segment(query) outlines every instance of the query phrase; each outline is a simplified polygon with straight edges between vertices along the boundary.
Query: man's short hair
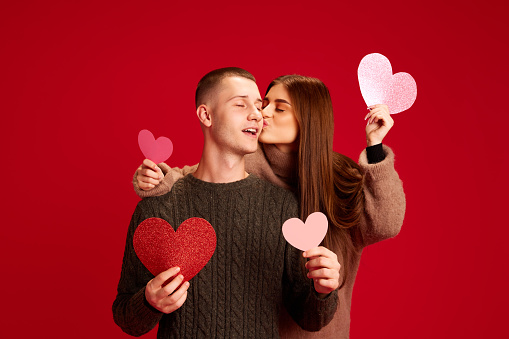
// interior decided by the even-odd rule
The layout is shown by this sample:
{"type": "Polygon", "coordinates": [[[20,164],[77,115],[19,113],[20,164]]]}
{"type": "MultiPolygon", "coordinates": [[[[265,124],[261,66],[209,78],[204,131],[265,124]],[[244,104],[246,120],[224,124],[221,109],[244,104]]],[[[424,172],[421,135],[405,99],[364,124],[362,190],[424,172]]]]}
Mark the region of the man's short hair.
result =
{"type": "Polygon", "coordinates": [[[227,67],[214,70],[206,74],[198,83],[195,95],[195,100],[196,108],[202,104],[207,96],[224,78],[229,77],[241,77],[257,82],[252,74],[245,70],[237,67],[227,67]]]}

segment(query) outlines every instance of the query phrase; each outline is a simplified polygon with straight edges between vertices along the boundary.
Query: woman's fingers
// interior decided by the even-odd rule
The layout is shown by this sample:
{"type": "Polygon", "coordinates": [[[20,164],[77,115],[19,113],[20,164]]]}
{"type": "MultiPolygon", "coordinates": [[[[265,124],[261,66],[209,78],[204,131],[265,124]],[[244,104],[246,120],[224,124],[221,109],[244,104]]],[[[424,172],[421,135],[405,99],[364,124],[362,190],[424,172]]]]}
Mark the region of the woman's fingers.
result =
{"type": "Polygon", "coordinates": [[[148,190],[153,188],[160,183],[160,180],[164,177],[162,172],[160,168],[154,163],[150,159],[145,159],[142,165],[137,169],[136,179],[140,188],[144,190],[148,190]]]}
{"type": "Polygon", "coordinates": [[[371,110],[367,115],[366,118],[368,121],[366,127],[366,131],[367,145],[370,146],[381,143],[387,134],[394,124],[394,121],[390,114],[389,109],[387,105],[373,105],[375,106],[370,106],[371,110]]]}
{"type": "Polygon", "coordinates": [[[380,108],[376,109],[375,109],[368,113],[368,114],[364,120],[368,120],[368,124],[370,124],[379,120],[381,120],[379,119],[385,120],[388,122],[394,121],[393,120],[388,112],[380,108]],[[376,118],[378,119],[375,121],[375,117],[376,118]]]}
{"type": "Polygon", "coordinates": [[[374,105],[367,108],[370,110],[366,115],[364,120],[368,120],[368,123],[372,123],[373,117],[381,114],[386,117],[390,117],[390,113],[389,109],[387,105],[374,105]]]}
{"type": "Polygon", "coordinates": [[[142,170],[140,171],[139,171],[136,177],[137,182],[139,187],[144,190],[153,188],[157,185],[159,184],[159,180],[142,174],[142,170]]]}
{"type": "Polygon", "coordinates": [[[159,184],[159,180],[143,176],[139,176],[141,177],[137,177],[139,183],[150,184],[155,185],[159,184]]]}
{"type": "Polygon", "coordinates": [[[148,179],[152,179],[159,180],[162,173],[154,171],[153,169],[142,166],[142,167],[138,172],[139,175],[146,178],[148,181],[148,179]]]}
{"type": "Polygon", "coordinates": [[[142,163],[142,165],[148,168],[150,168],[155,171],[157,171],[158,166],[152,161],[149,159],[144,159],[142,163]]]}

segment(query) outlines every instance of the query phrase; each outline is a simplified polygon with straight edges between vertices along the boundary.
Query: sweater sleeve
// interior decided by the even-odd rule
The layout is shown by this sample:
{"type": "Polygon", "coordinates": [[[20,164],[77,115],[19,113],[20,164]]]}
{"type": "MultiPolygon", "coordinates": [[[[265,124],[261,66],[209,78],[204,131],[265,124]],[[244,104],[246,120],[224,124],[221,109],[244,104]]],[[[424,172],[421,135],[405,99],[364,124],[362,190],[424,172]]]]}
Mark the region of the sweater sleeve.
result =
{"type": "Polygon", "coordinates": [[[394,167],[394,153],[390,148],[384,145],[385,158],[383,161],[369,165],[365,150],[360,154],[359,163],[364,176],[364,212],[361,218],[359,229],[362,241],[362,246],[366,246],[382,240],[394,237],[400,232],[403,222],[406,206],[405,196],[402,183],[394,167]]]}
{"type": "Polygon", "coordinates": [[[137,176],[137,170],[134,174],[133,179],[133,184],[135,192],[140,198],[143,198],[163,195],[169,192],[172,188],[176,181],[182,178],[188,174],[196,171],[198,164],[191,166],[185,166],[182,168],[175,167],[171,168],[164,162],[157,165],[161,170],[163,172],[164,176],[160,183],[151,190],[143,190],[139,187],[136,176],[137,176]]]}
{"type": "Polygon", "coordinates": [[[116,324],[125,332],[133,336],[140,336],[150,331],[157,325],[163,314],[151,306],[145,299],[145,287],[148,281],[154,277],[143,265],[137,257],[133,247],[133,238],[135,230],[139,223],[143,220],[139,203],[132,217],[128,230],[122,266],[121,275],[117,289],[117,295],[112,305],[113,317],[116,324]]]}
{"type": "Polygon", "coordinates": [[[385,153],[383,149],[383,145],[382,143],[366,147],[366,150],[367,160],[369,164],[375,164],[380,162],[384,160],[385,158],[385,153]]]}
{"type": "MultiPolygon", "coordinates": [[[[303,329],[307,331],[318,331],[332,320],[336,311],[338,303],[338,292],[336,289],[323,299],[319,297],[315,290],[311,280],[305,276],[304,258],[302,256],[302,252],[285,241],[285,266],[283,280],[283,301],[286,309],[296,323],[303,329]]],[[[287,215],[284,221],[297,215],[296,204],[295,199],[295,210],[291,213],[287,215]]]]}

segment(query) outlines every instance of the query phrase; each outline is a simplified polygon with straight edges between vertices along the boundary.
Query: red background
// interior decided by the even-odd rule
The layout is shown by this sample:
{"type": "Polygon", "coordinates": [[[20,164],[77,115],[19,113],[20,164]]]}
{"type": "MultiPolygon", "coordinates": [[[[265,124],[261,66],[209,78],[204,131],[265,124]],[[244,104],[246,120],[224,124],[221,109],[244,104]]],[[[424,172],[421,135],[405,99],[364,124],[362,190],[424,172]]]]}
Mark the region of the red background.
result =
{"type": "Polygon", "coordinates": [[[335,149],[355,159],[365,146],[364,125],[365,106],[358,88],[356,71],[362,56],[376,51],[390,58],[394,72],[406,71],[413,75],[418,85],[418,98],[412,109],[395,116],[395,125],[384,141],[396,152],[396,167],[404,183],[408,209],[400,236],[372,246],[365,251],[353,296],[351,338],[476,338],[509,336],[506,321],[507,290],[508,224],[505,217],[508,155],[506,144],[507,114],[508,7],[501,1],[458,1],[392,2],[388,1],[234,2],[219,4],[215,2],[111,1],[3,1],[0,6],[0,97],[3,200],[1,245],[2,269],[2,338],[50,337],[54,338],[127,337],[112,321],[111,308],[119,276],[127,226],[138,199],[131,188],[131,175],[143,158],[137,144],[137,133],[144,128],[173,139],[174,153],[167,163],[178,166],[198,162],[203,138],[194,114],[193,100],[196,83],[207,71],[224,66],[240,66],[254,73],[263,94],[270,80],[280,75],[294,73],[318,77],[329,86],[335,108],[335,149]]]}

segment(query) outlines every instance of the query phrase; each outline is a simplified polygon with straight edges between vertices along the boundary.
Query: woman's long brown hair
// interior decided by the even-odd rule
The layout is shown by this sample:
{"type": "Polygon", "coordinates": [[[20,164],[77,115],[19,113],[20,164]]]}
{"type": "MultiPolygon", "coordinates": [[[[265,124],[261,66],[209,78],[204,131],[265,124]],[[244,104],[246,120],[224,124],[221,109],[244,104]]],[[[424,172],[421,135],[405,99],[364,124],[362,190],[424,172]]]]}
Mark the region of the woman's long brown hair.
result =
{"type": "Polygon", "coordinates": [[[329,223],[329,229],[323,242],[324,246],[336,252],[340,251],[343,258],[340,258],[342,281],[340,288],[345,284],[350,266],[351,254],[356,251],[352,238],[354,234],[354,226],[358,226],[364,207],[363,178],[359,165],[346,156],[333,152],[334,117],[331,98],[328,89],[319,79],[296,75],[285,75],[277,78],[271,82],[266,93],[275,85],[283,84],[288,91],[290,98],[300,129],[298,139],[298,186],[296,190],[300,207],[300,218],[305,221],[309,214],[320,211],[328,217],[329,223]]]}

